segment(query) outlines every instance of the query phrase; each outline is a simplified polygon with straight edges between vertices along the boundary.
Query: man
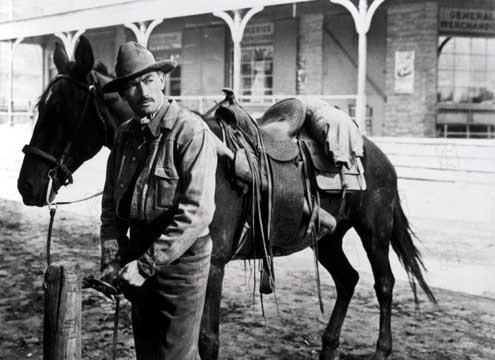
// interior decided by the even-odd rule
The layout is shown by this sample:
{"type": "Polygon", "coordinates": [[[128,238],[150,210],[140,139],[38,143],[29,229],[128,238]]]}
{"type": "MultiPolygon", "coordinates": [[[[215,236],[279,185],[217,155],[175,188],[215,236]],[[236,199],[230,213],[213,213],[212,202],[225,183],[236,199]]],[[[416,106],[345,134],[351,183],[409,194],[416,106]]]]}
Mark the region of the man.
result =
{"type": "Polygon", "coordinates": [[[217,158],[215,146],[204,122],[196,115],[184,109],[164,95],[165,75],[175,67],[175,63],[170,61],[156,62],[151,52],[135,42],[128,42],[120,47],[115,68],[117,78],[104,86],[104,92],[118,92],[129,104],[136,116],[122,124],[117,131],[108,161],[101,216],[102,266],[103,280],[118,281],[132,305],[132,317],[137,360],[159,359],[188,360],[199,359],[197,344],[206,288],[212,244],[208,228],[214,213],[214,195],[217,158]]]}

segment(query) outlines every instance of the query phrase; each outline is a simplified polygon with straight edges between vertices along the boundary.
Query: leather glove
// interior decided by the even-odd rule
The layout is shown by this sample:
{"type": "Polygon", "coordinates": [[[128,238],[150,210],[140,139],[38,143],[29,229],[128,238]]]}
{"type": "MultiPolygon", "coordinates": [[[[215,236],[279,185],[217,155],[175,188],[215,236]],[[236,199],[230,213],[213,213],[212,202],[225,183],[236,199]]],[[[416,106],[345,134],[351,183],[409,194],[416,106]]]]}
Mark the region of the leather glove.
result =
{"type": "Polygon", "coordinates": [[[119,273],[121,269],[121,265],[115,262],[113,262],[104,266],[101,273],[101,280],[111,285],[116,287],[118,285],[119,273]]]}

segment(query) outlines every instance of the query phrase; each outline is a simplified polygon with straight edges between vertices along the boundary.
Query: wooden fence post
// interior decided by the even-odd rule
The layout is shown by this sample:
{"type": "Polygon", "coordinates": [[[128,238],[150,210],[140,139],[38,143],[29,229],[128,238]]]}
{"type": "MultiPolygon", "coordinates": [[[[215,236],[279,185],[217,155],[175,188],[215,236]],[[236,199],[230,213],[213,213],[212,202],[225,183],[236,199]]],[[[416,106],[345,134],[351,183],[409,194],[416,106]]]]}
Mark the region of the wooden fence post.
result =
{"type": "Polygon", "coordinates": [[[78,265],[52,264],[48,268],[45,274],[45,298],[44,321],[44,360],[81,360],[81,312],[82,290],[82,279],[80,269],[78,265]]]}

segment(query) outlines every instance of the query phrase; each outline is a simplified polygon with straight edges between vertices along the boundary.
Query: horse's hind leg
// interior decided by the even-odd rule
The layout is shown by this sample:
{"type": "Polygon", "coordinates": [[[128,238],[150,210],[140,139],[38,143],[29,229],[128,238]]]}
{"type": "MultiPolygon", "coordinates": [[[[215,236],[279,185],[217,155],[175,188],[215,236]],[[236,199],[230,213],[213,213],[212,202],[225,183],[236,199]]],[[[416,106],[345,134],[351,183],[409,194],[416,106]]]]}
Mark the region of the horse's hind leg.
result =
{"type": "Polygon", "coordinates": [[[369,260],[371,265],[375,281],[374,289],[380,306],[380,326],[378,339],[375,353],[371,360],[380,360],[387,359],[390,355],[392,351],[391,316],[392,296],[395,280],[390,266],[389,257],[389,246],[393,231],[393,211],[391,206],[384,206],[378,211],[368,211],[354,227],[361,238],[369,260]]]}
{"type": "Polygon", "coordinates": [[[342,249],[342,244],[343,236],[350,227],[340,222],[335,233],[324,238],[318,242],[318,257],[320,262],[329,272],[333,278],[336,286],[337,294],[337,298],[328,324],[322,336],[322,350],[320,354],[320,360],[335,360],[339,359],[339,340],[343,323],[347,312],[348,306],[353,295],[355,287],[359,279],[357,271],[352,267],[342,249]]]}

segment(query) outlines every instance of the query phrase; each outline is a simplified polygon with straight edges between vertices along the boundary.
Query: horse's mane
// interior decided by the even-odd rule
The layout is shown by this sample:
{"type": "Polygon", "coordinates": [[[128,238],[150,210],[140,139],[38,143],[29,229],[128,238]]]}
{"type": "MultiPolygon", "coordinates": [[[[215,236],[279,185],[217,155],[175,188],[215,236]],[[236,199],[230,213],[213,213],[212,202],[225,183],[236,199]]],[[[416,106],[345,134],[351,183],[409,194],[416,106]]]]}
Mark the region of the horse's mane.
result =
{"type": "Polygon", "coordinates": [[[109,72],[107,67],[102,61],[98,60],[97,60],[93,68],[94,71],[98,72],[98,73],[107,77],[114,78],[114,76],[109,72]]]}

